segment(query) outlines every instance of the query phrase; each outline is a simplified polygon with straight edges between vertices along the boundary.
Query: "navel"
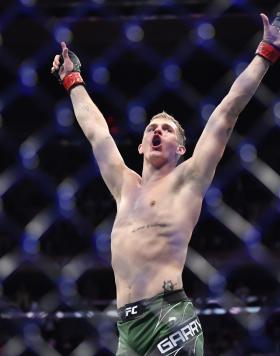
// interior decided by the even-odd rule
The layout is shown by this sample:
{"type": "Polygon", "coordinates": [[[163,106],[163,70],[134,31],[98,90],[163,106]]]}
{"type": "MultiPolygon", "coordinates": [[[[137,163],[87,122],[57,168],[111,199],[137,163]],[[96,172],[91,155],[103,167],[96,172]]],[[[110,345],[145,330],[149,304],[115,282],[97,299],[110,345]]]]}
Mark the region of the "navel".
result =
{"type": "Polygon", "coordinates": [[[150,206],[154,206],[156,203],[155,199],[154,201],[153,199],[150,203],[150,206]]]}

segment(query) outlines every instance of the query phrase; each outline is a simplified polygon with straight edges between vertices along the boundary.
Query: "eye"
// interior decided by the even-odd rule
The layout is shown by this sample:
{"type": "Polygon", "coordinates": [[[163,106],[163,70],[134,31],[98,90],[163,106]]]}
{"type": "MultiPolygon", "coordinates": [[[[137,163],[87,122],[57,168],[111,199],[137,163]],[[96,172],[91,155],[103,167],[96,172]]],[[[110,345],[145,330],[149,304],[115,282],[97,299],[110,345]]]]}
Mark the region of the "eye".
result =
{"type": "Polygon", "coordinates": [[[147,128],[147,132],[154,131],[156,127],[157,126],[152,126],[154,125],[150,126],[147,128]]]}
{"type": "Polygon", "coordinates": [[[166,126],[163,128],[165,131],[172,132],[172,128],[168,126],[166,126]]]}

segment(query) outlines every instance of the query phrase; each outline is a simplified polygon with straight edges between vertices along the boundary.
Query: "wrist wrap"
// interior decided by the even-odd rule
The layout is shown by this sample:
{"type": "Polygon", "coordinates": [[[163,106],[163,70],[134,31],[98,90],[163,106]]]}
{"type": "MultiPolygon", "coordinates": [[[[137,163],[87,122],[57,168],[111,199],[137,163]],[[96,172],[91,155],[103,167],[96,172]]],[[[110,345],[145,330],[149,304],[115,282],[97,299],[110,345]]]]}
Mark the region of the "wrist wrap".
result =
{"type": "Polygon", "coordinates": [[[264,58],[270,62],[272,64],[273,64],[279,59],[280,55],[280,49],[279,49],[268,42],[264,41],[261,41],[256,51],[256,54],[264,58]]]}
{"type": "Polygon", "coordinates": [[[82,78],[80,73],[78,72],[72,72],[68,74],[67,74],[64,78],[62,82],[63,85],[66,90],[66,91],[70,92],[71,89],[78,85],[83,85],[85,84],[82,78]]]}

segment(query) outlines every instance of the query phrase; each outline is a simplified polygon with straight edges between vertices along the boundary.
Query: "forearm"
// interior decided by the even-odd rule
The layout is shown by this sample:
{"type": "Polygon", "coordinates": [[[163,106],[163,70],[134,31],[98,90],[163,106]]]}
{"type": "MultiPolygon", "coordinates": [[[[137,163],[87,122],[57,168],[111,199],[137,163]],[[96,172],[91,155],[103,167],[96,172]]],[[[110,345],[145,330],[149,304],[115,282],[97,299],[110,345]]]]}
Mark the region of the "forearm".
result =
{"type": "Polygon", "coordinates": [[[98,108],[94,103],[88,94],[84,86],[80,85],[73,88],[70,92],[70,96],[73,106],[76,118],[79,124],[87,138],[92,142],[94,140],[97,133],[100,135],[102,131],[109,134],[108,126],[104,117],[98,108]]]}
{"type": "Polygon", "coordinates": [[[232,116],[237,118],[241,112],[255,93],[261,82],[264,76],[268,70],[270,66],[269,62],[263,58],[259,56],[255,56],[255,57],[245,70],[238,77],[233,84],[229,92],[228,96],[230,105],[229,105],[228,109],[232,111],[232,116]]]}

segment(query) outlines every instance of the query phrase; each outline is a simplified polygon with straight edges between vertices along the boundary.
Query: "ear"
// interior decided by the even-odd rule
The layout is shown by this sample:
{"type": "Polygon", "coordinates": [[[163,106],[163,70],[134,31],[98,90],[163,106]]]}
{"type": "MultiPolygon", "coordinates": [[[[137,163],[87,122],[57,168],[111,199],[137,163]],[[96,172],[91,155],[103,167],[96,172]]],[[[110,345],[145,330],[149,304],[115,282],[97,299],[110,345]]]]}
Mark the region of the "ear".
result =
{"type": "Polygon", "coordinates": [[[138,149],[139,154],[143,154],[143,148],[142,144],[143,143],[139,144],[138,149]]]}
{"type": "Polygon", "coordinates": [[[186,149],[183,145],[179,145],[177,148],[176,153],[181,156],[183,156],[185,154],[186,150],[186,149]]]}

